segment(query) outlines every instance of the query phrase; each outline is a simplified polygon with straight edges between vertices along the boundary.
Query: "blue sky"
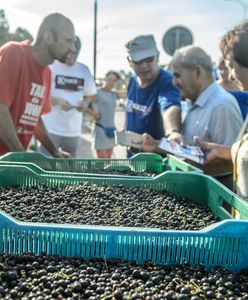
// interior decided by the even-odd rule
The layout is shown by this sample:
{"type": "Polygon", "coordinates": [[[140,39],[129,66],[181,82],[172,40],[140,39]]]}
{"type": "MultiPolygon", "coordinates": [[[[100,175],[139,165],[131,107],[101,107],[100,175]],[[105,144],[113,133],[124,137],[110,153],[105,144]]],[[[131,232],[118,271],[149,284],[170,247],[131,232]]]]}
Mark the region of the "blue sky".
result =
{"type": "MultiPolygon", "coordinates": [[[[170,58],[163,49],[162,44],[162,39],[167,29],[175,25],[184,25],[192,30],[194,37],[194,44],[203,48],[211,55],[213,60],[218,60],[220,53],[218,47],[218,43],[220,38],[224,33],[242,20],[243,16],[243,6],[233,0],[124,0],[98,0],[98,27],[97,76],[102,76],[110,69],[121,70],[119,69],[130,70],[126,58],[126,53],[124,45],[128,40],[140,34],[154,34],[160,53],[160,63],[168,63],[170,58]]],[[[32,0],[6,0],[1,3],[0,8],[4,9],[12,31],[19,26],[27,28],[35,38],[38,27],[43,17],[52,12],[58,11],[69,17],[74,23],[77,35],[81,38],[83,46],[78,60],[85,63],[93,73],[93,34],[94,24],[93,20],[94,12],[94,0],[43,0],[39,2],[32,0]]]]}

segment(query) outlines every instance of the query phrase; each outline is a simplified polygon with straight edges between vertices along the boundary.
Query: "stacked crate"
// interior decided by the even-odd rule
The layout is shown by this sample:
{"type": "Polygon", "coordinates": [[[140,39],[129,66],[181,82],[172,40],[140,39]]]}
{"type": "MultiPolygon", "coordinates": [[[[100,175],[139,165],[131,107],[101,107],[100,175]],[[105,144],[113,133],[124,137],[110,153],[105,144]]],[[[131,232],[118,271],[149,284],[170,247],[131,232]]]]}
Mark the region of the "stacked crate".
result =
{"type": "Polygon", "coordinates": [[[39,186],[43,185],[52,187],[67,185],[84,185],[109,186],[120,185],[128,187],[134,186],[170,192],[210,208],[214,215],[219,217],[222,221],[198,231],[184,231],[102,226],[81,226],[27,223],[19,222],[1,212],[0,219],[1,223],[0,252],[7,253],[22,253],[29,251],[36,253],[61,254],[68,256],[82,256],[86,258],[91,258],[95,257],[111,259],[115,258],[131,260],[142,262],[149,260],[159,264],[188,264],[192,265],[201,264],[208,267],[213,267],[219,265],[233,271],[237,271],[248,267],[246,258],[247,254],[247,231],[248,205],[241,199],[212,178],[203,174],[193,167],[172,157],[163,160],[160,156],[140,154],[129,160],[98,160],[56,159],[44,157],[37,153],[14,153],[1,158],[0,169],[0,186],[39,186]],[[96,168],[106,168],[121,169],[126,167],[140,171],[155,171],[159,174],[152,177],[94,174],[80,171],[90,171],[96,168]],[[230,206],[239,220],[234,220],[234,216],[224,208],[226,203],[230,206]]]}

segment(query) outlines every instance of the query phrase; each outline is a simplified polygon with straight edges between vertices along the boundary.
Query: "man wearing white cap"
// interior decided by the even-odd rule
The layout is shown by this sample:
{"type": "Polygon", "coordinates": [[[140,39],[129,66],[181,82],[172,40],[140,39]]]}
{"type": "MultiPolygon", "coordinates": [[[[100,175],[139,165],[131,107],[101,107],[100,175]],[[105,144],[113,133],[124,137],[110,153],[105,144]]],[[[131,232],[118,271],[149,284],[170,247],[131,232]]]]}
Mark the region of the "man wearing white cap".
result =
{"type": "MultiPolygon", "coordinates": [[[[173,86],[171,74],[160,67],[158,63],[159,53],[153,35],[141,35],[126,43],[126,47],[128,54],[127,58],[131,67],[136,75],[131,77],[128,87],[126,106],[126,129],[140,134],[149,133],[153,138],[158,139],[165,135],[171,139],[180,139],[181,123],[180,94],[177,88],[173,86]]],[[[129,157],[133,154],[129,152],[129,157]]]]}

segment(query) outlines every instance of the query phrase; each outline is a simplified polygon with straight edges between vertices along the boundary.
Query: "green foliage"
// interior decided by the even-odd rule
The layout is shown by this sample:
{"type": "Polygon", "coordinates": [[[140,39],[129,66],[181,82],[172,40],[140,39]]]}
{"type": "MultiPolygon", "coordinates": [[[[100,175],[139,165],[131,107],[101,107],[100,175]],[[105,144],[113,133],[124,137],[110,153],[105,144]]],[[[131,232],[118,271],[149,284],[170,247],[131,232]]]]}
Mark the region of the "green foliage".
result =
{"type": "Polygon", "coordinates": [[[0,10],[0,45],[1,45],[8,41],[9,39],[9,27],[7,19],[6,20],[4,10],[0,10]]]}
{"type": "Polygon", "coordinates": [[[3,9],[0,9],[0,46],[4,44],[9,41],[22,41],[27,39],[31,41],[33,41],[33,38],[31,34],[26,29],[18,26],[14,33],[11,33],[9,30],[9,24],[7,19],[6,18],[5,13],[3,9]]]}
{"type": "Polygon", "coordinates": [[[31,41],[33,41],[33,38],[31,34],[24,28],[18,27],[14,33],[12,34],[11,35],[11,39],[16,41],[20,41],[27,40],[27,39],[31,41]]]}

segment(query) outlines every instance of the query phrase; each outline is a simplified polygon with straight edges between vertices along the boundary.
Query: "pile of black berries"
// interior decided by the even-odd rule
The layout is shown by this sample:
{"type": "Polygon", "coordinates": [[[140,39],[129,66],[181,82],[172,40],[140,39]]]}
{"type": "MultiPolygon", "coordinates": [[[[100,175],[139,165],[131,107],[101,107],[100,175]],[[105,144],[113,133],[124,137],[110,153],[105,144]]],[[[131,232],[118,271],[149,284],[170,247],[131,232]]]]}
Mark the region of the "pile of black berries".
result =
{"type": "Polygon", "coordinates": [[[248,299],[248,272],[244,271],[238,274],[232,274],[226,270],[218,268],[209,270],[201,266],[192,267],[188,266],[156,266],[151,263],[146,263],[138,266],[135,262],[112,260],[107,261],[96,259],[87,261],[77,257],[71,258],[67,258],[59,256],[37,255],[28,253],[21,255],[0,255],[0,299],[7,299],[36,300],[63,299],[74,300],[83,299],[98,300],[96,299],[129,300],[171,300],[176,299],[180,300],[187,299],[195,300],[204,299],[217,299],[221,300],[248,299]]]}
{"type": "Polygon", "coordinates": [[[0,209],[18,220],[36,222],[99,225],[137,227],[185,230],[198,230],[218,221],[218,218],[214,216],[208,208],[198,205],[187,199],[173,195],[165,191],[158,191],[141,187],[109,186],[82,185],[78,186],[50,187],[43,186],[29,187],[9,187],[0,189],[0,209]]]}

